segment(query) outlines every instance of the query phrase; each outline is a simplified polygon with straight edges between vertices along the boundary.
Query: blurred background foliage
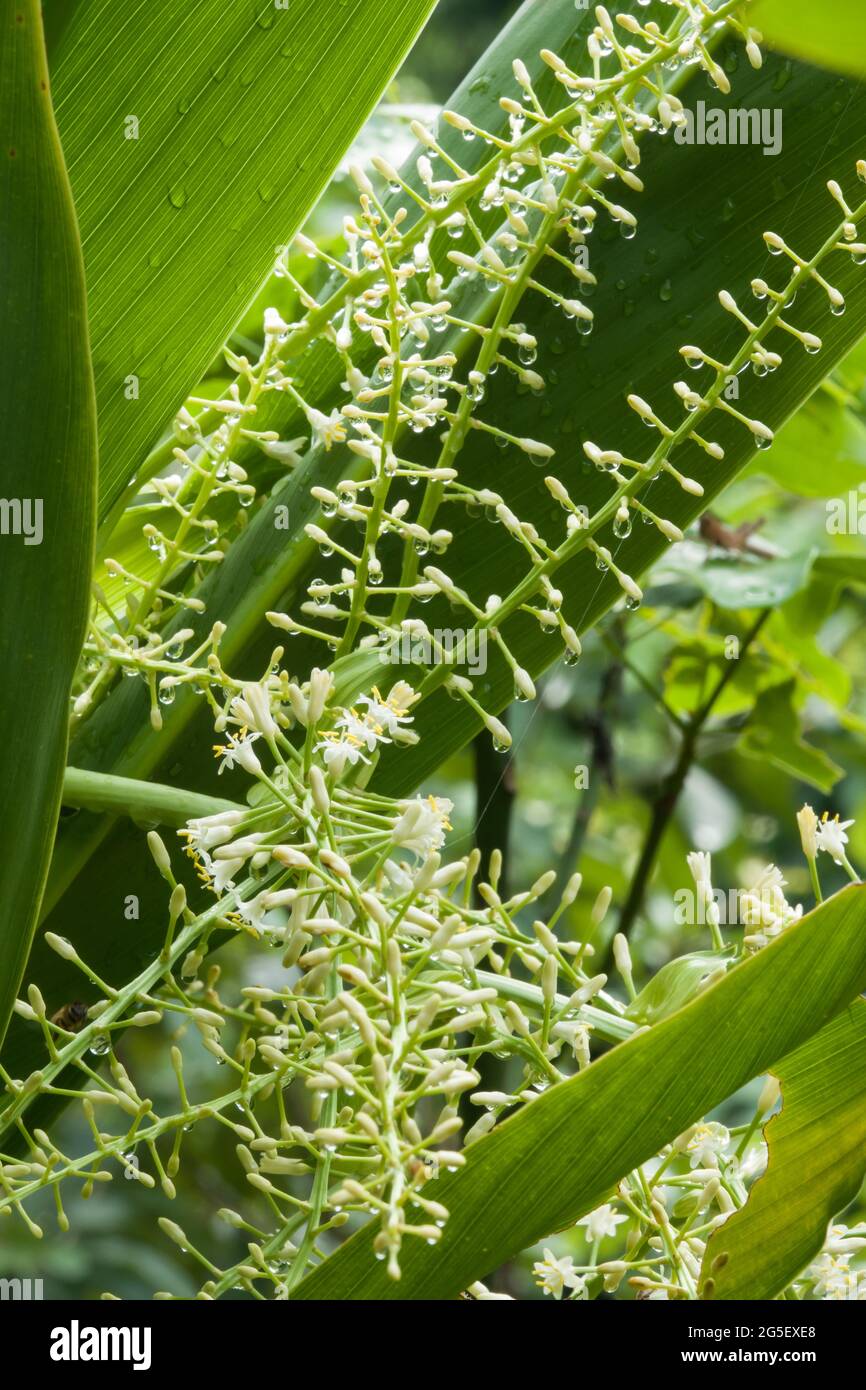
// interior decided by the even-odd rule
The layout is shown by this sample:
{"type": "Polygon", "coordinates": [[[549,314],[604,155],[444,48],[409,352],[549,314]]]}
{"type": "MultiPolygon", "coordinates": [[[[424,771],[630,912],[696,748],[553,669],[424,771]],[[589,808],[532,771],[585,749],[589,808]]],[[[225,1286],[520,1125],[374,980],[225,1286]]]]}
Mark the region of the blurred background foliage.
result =
{"type": "MultiPolygon", "coordinates": [[[[594,944],[599,968],[606,968],[610,937],[616,928],[629,930],[639,988],[672,957],[709,946],[707,930],[678,922],[675,894],[692,886],[685,855],[694,848],[712,853],[714,886],[724,891],[748,887],[768,862],[778,864],[788,881],[788,899],[811,907],[811,890],[794,817],[804,801],[858,823],[851,829],[851,861],[866,867],[866,548],[866,345],[857,348],[681,545],[672,548],[645,582],[646,601],[638,612],[614,611],[586,641],[579,665],[552,668],[532,705],[514,704],[508,716],[514,742],[509,756],[492,753],[488,739],[461,751],[425,789],[455,801],[451,854],[502,846],[508,884],[516,891],[553,866],[565,877],[580,867],[585,887],[560,929],[582,940],[591,929],[588,909],[602,886],[612,887],[615,905],[594,944]]],[[[43,1278],[46,1297],[90,1299],[107,1289],[122,1298],[149,1297],[156,1288],[192,1295],[204,1277],[157,1231],[156,1216],[172,1211],[163,1194],[125,1180],[121,1169],[112,1185],[70,1205],[71,1233],[56,1240],[51,1198],[31,1209],[48,1234],[37,1244],[16,1221],[2,1230],[3,1274],[43,1278]]],[[[397,164],[410,146],[407,123],[419,111],[430,117],[517,8],[516,0],[443,0],[352,157],[382,151],[397,164]]],[[[254,1216],[228,1127],[215,1126],[185,1136],[182,1221],[193,1240],[223,1266],[240,1258],[245,1240],[213,1214],[223,1206],[254,1216]]],[[[170,1108],[177,1090],[154,1029],[126,1034],[119,1049],[130,1072],[147,1072],[155,1102],[170,1108]]],[[[218,967],[233,984],[265,983],[278,958],[244,943],[221,952],[218,967]]],[[[344,178],[337,178],[311,220],[312,233],[327,244],[350,197],[344,178]]],[[[529,1272],[537,1251],[490,1275],[490,1287],[523,1298],[541,1298],[529,1272]]],[[[235,335],[240,347],[256,333],[265,301],[292,315],[290,287],[276,279],[268,284],[235,335]]],[[[759,1081],[713,1116],[732,1126],[750,1119],[759,1081]]],[[[211,1070],[199,1049],[189,1049],[185,1077],[191,1093],[205,1095],[211,1070]]],[[[577,1229],[554,1243],[580,1263],[586,1236],[577,1229]]],[[[822,857],[825,895],[843,885],[845,876],[822,857]]],[[[68,1114],[58,1142],[73,1149],[79,1120],[68,1114]]],[[[484,1086],[510,1089],[504,1074],[484,1076],[484,1086]]],[[[607,1259],[622,1246],[622,1233],[604,1242],[607,1259]]],[[[220,364],[215,364],[207,390],[219,391],[220,364]]],[[[847,1222],[866,1216],[862,1197],[847,1222]]]]}

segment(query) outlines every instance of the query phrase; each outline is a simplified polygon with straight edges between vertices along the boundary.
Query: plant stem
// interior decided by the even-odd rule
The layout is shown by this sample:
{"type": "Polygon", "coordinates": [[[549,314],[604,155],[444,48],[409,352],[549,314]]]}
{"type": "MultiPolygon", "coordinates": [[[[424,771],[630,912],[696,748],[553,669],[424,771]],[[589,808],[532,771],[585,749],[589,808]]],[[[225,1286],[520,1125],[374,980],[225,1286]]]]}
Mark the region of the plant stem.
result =
{"type": "Polygon", "coordinates": [[[69,767],[65,770],[62,799],[63,805],[95,812],[109,812],[146,823],[182,827],[192,818],[213,815],[221,812],[247,809],[233,802],[170,786],[69,767]]]}
{"type": "MultiPolygon", "coordinates": [[[[618,931],[627,937],[642,908],[646,889],[654,868],[658,852],[688,775],[695,760],[698,740],[714,708],[737,669],[737,662],[731,661],[702,706],[698,708],[684,727],[679,751],[674,767],[664,780],[655,802],[643,847],[618,924],[618,931]]],[[[746,654],[770,615],[770,609],[764,609],[748,631],[741,646],[739,660],[746,654]]]]}

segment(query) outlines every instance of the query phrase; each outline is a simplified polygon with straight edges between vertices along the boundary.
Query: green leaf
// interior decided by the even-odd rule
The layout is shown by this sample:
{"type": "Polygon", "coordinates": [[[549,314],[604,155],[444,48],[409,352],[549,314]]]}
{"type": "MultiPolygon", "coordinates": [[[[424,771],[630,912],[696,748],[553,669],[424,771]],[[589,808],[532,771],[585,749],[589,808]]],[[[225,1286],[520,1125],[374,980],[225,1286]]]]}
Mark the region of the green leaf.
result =
{"type": "Polygon", "coordinates": [[[656,1024],[698,996],[719,970],[727,970],[732,963],[731,952],[710,951],[687,954],[669,962],[660,969],[626,1009],[626,1016],[639,1024],[656,1024]]]}
{"type": "Polygon", "coordinates": [[[6,722],[0,753],[0,782],[4,801],[0,827],[0,1036],[2,1040],[29,950],[54,837],[66,750],[69,689],[85,631],[93,548],[96,459],[96,421],[88,342],[83,266],[75,215],[51,105],[38,0],[2,0],[0,11],[0,235],[4,318],[0,356],[0,410],[7,442],[0,463],[2,581],[0,585],[0,653],[6,722]]]}
{"type": "Polygon", "coordinates": [[[109,509],[231,332],[276,260],[279,247],[290,242],[432,10],[436,0],[379,0],[376,6],[296,0],[278,8],[271,0],[202,0],[186,7],[159,0],[131,9],[113,0],[78,5],[55,37],[51,60],[57,112],[82,232],[87,278],[99,416],[101,515],[109,509]]]}
{"type": "Polygon", "coordinates": [[[677,647],[664,671],[664,694],[669,707],[678,714],[693,715],[726,673],[729,678],[723,693],[713,704],[713,719],[725,719],[752,709],[760,692],[766,685],[784,679],[784,675],[755,660],[740,661],[731,674],[730,659],[717,654],[708,642],[696,641],[677,647]]]}
{"type": "Polygon", "coordinates": [[[439,1179],[436,1195],[452,1212],[440,1242],[432,1249],[420,1241],[404,1241],[401,1282],[393,1283],[372,1252],[372,1227],[363,1228],[299,1285],[293,1296],[300,1299],[449,1299],[526,1247],[572,1223],[603,1201],[620,1179],[749,1080],[792,1051],[839,1013],[866,985],[866,890],[854,885],[833,898],[666,1020],[609,1052],[576,1077],[548,1090],[542,1097],[469,1148],[465,1166],[439,1179]]]}
{"type": "Polygon", "coordinates": [[[851,696],[852,681],[850,673],[844,664],[825,652],[810,633],[801,616],[802,605],[795,600],[774,612],[762,633],[762,642],[774,665],[775,674],[778,679],[786,670],[795,676],[802,689],[808,694],[815,694],[840,710],[847,706],[851,696]]]}
{"type": "Polygon", "coordinates": [[[772,478],[786,490],[804,497],[830,499],[840,498],[866,480],[866,423],[851,409],[824,393],[812,398],[781,430],[771,450],[758,455],[746,471],[747,476],[758,474],[772,478]]]}
{"type": "Polygon", "coordinates": [[[687,582],[702,592],[720,608],[732,610],[759,608],[778,608],[805,590],[814,576],[834,582],[836,587],[852,583],[866,583],[866,558],[859,554],[825,554],[813,549],[773,559],[763,559],[754,555],[737,553],[700,560],[700,552],[690,543],[674,549],[655,573],[660,583],[687,582]]]}
{"type": "Polygon", "coordinates": [[[772,0],[760,0],[757,4],[747,8],[745,18],[749,24],[759,29],[768,43],[786,53],[833,70],[854,75],[866,75],[866,11],[860,0],[772,0]]]}
{"type": "Polygon", "coordinates": [[[829,1221],[857,1196],[866,1168],[866,1003],[859,1000],[807,1042],[772,1068],[782,1084],[783,1107],[764,1129],[769,1151],[767,1173],[756,1182],[745,1206],[712,1235],[703,1262],[703,1296],[726,1300],[774,1298],[821,1251],[829,1221]]]}
{"type": "Polygon", "coordinates": [[[731,610],[778,607],[803,589],[808,582],[815,557],[815,552],[804,552],[788,557],[766,560],[750,555],[737,554],[705,560],[703,564],[694,564],[693,547],[688,547],[680,557],[675,552],[665,566],[665,573],[682,572],[719,607],[731,610]]]}
{"type": "Polygon", "coordinates": [[[806,743],[799,731],[799,719],[793,705],[794,683],[790,682],[783,685],[774,685],[761,693],[747,728],[738,741],[737,750],[761,761],[768,760],[785,772],[827,793],[831,790],[844,774],[844,770],[835,763],[821,750],[806,743]]]}

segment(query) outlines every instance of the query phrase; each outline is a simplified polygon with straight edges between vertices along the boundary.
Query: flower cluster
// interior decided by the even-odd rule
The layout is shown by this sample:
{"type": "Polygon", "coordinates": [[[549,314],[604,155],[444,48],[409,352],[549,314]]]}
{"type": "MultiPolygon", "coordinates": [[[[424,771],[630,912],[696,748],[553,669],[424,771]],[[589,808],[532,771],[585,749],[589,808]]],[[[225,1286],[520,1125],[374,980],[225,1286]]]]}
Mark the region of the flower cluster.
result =
{"type": "MultiPolygon", "coordinates": [[[[177,582],[180,571],[196,583],[233,540],[232,526],[205,513],[228,490],[245,506],[254,500],[251,455],[289,465],[338,451],[343,461],[340,480],[311,488],[322,515],[305,526],[307,537],[340,571],[312,581],[298,618],[281,615],[282,630],[320,638],[341,656],[359,645],[390,645],[406,636],[432,638],[414,607],[442,594],[463,615],[468,632],[483,631],[512,670],[519,698],[534,698],[534,683],[513,652],[503,624],[520,609],[559,639],[572,662],[580,656],[580,640],[564,615],[554,572],[583,546],[620,585],[627,605],[640,604],[641,588],[614,560],[615,545],[595,532],[612,524],[614,541],[627,535],[635,512],[654,522],[672,540],[679,528],[648,510],[622,475],[631,462],[587,442],[587,452],[619,487],[614,500],[591,520],[555,475],[545,481],[566,512],[565,542],[545,538],[496,491],[461,478],[458,456],[471,432],[546,467],[555,451],[541,440],[513,436],[483,415],[483,404],[493,375],[506,371],[522,390],[543,394],[546,380],[535,364],[540,346],[519,315],[527,297],[553,303],[580,334],[592,332],[590,245],[605,221],[631,240],[639,219],[629,203],[644,190],[638,171],[643,140],[670,132],[686,119],[676,88],[695,65],[722,91],[730,84],[711,51],[730,32],[745,41],[750,62],[760,67],[759,37],[725,5],[718,10],[672,0],[669,28],[598,6],[586,43],[586,76],[549,49],[540,55],[565,103],[547,111],[524,62],[513,62],[513,93],[501,95],[502,133],[476,125],[458,112],[444,111],[438,131],[412,124],[422,152],[411,169],[399,171],[383,158],[373,159],[373,176],[353,166],[360,207],[344,220],[342,260],[300,235],[296,247],[331,275],[322,297],[313,297],[282,254],[276,270],[295,295],[301,316],[288,323],[274,307],[266,311],[260,360],[226,354],[237,380],[219,401],[193,397],[177,419],[177,440],[156,450],[138,483],[154,490],[171,526],[147,522],[147,540],[158,561],[155,573],[112,559],[100,593],[74,712],[77,721],[90,714],[119,670],[148,682],[154,728],[181,684],[200,688],[208,643],[179,660],[194,632],[173,622],[181,607],[199,611],[206,601],[177,582]],[[439,520],[444,508],[483,509],[518,550],[523,573],[510,595],[468,594],[446,572],[453,530],[439,520]],[[335,360],[348,398],[323,410],[309,396],[302,356],[313,342],[335,360]],[[439,446],[419,457],[412,440],[436,433],[439,446]],[[453,131],[464,137],[466,156],[455,157],[453,131]],[[261,427],[286,421],[291,438],[261,427]],[[182,466],[174,481],[162,475],[171,463],[182,466]],[[413,507],[407,488],[421,484],[413,507]]],[[[429,675],[423,695],[445,681],[505,748],[508,731],[479,701],[466,661],[466,639],[429,675]]]]}
{"type": "MultiPolygon", "coordinates": [[[[70,941],[49,934],[47,943],[80,971],[87,989],[99,996],[75,1018],[51,1016],[35,983],[16,1007],[43,1035],[46,1063],[26,1080],[3,1076],[7,1095],[0,1119],[26,1137],[26,1158],[0,1153],[0,1202],[32,1225],[24,1201],[47,1185],[60,1197],[61,1180],[83,1176],[88,1187],[109,1180],[114,1167],[173,1198],[184,1134],[199,1123],[216,1122],[234,1131],[246,1180],[270,1212],[274,1229],[254,1241],[239,1266],[219,1271],[202,1252],[190,1251],[211,1271],[202,1293],[212,1297],[237,1284],[252,1290],[262,1281],[283,1297],[302,1276],[322,1235],[353,1212],[371,1213],[381,1224],[375,1246],[396,1279],[403,1239],[438,1240],[449,1213],[435,1197],[435,1174],[464,1163],[463,1149],[507,1114],[590,1062],[590,1034],[613,1042],[636,1030],[591,964],[592,945],[557,937],[555,921],[578,895],[579,875],[568,882],[552,915],[526,924],[542,898],[549,902],[553,872],[509,898],[499,895],[497,862],[483,880],[477,851],[449,863],[442,858],[452,803],[435,795],[391,801],[360,785],[385,743],[410,739],[415,692],[403,682],[359,697],[350,709],[336,704],[331,673],[316,670],[301,687],[271,666],[265,681],[229,687],[215,721],[223,740],[214,748],[230,786],[239,778],[256,789],[230,808],[191,819],[181,832],[189,874],[151,831],[151,852],[171,891],[163,951],[137,979],[120,989],[97,977],[70,941]],[[162,1113],[120,1062],[114,1043],[124,1028],[170,1027],[180,1103],[175,1113],[162,1113]],[[27,1109],[38,1094],[50,1093],[71,1062],[82,1073],[80,1090],[66,1088],[89,1121],[95,1147],[76,1159],[61,1154],[41,1131],[27,1128],[27,1109]],[[227,932],[248,939],[258,952],[275,952],[280,965],[244,986],[239,1001],[224,999],[206,954],[227,932]],[[226,1070],[222,1091],[197,1103],[187,1092],[178,1038],[189,1031],[226,1070]],[[517,1060],[518,1074],[509,1093],[484,1090],[478,1060],[487,1052],[517,1060]],[[465,1134],[460,1102],[465,1097],[480,1114],[465,1134]],[[85,1060],[89,1052],[107,1061],[109,1075],[99,1078],[85,1060]],[[121,1120],[118,1131],[96,1118],[97,1109],[121,1120]]],[[[165,1217],[163,1231],[189,1250],[185,1233],[165,1217]]],[[[611,898],[607,890],[592,915],[600,923],[611,898]]],[[[247,1222],[231,1211],[223,1217],[240,1230],[247,1222]]]]}

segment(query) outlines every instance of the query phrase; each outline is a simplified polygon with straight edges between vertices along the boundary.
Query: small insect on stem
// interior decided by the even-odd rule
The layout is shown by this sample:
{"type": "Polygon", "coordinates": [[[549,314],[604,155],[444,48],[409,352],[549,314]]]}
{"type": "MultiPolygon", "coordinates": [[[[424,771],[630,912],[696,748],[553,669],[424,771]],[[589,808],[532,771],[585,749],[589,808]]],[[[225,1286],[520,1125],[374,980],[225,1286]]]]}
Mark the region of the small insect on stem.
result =
{"type": "Polygon", "coordinates": [[[73,1001],[64,1005],[51,1016],[51,1023],[67,1032],[77,1033],[84,1027],[88,1016],[88,1005],[80,1001],[73,1001]]]}

